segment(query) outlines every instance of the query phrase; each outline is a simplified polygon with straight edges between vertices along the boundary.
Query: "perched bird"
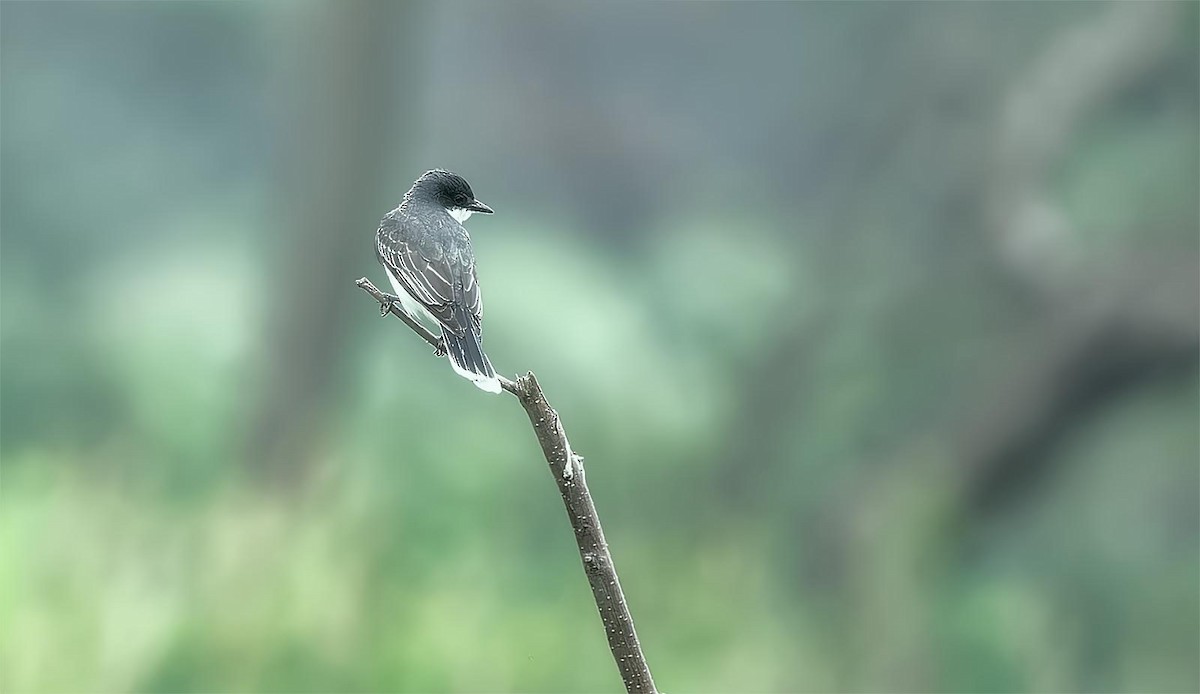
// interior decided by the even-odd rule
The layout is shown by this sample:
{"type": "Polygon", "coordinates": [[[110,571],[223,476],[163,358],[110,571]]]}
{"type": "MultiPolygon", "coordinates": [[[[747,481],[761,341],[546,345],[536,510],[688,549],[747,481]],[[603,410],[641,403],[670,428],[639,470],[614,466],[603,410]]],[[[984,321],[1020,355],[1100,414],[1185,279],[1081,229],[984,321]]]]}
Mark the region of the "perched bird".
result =
{"type": "Polygon", "coordinates": [[[399,205],[382,219],[376,234],[376,253],[397,295],[387,298],[399,302],[410,316],[419,321],[423,316],[440,326],[445,351],[455,372],[471,381],[482,390],[499,394],[501,387],[492,365],[482,349],[481,328],[483,305],[470,238],[462,224],[474,213],[491,214],[494,210],[476,199],[470,185],[460,176],[444,170],[430,170],[416,180],[399,205]]]}

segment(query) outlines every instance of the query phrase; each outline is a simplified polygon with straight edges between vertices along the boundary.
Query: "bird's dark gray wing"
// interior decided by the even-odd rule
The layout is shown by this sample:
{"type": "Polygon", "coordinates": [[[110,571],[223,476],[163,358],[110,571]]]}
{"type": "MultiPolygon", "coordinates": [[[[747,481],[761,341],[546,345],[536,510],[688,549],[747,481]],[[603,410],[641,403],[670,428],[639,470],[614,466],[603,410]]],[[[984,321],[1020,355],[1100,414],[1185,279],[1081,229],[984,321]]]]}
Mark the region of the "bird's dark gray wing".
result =
{"type": "Polygon", "coordinates": [[[376,249],[379,260],[404,289],[417,301],[444,327],[459,334],[472,327],[479,331],[482,319],[482,300],[475,269],[475,264],[468,245],[451,252],[408,238],[401,227],[402,221],[385,217],[378,231],[376,249]]]}

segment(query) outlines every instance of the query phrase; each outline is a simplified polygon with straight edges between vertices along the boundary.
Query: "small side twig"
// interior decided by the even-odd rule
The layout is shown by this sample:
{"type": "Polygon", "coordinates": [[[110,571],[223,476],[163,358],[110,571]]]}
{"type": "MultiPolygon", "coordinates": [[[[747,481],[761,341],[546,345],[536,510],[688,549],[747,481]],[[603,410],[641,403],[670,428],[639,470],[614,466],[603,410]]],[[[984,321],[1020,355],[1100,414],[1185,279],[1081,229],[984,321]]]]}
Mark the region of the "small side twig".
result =
{"type": "MultiPolygon", "coordinates": [[[[526,412],[562,498],[590,587],[604,626],[608,643],[628,693],[658,694],[652,676],[640,646],[634,626],[583,471],[583,460],[571,447],[557,411],[550,406],[534,374],[529,372],[513,381],[499,376],[502,388],[516,397],[526,412]]],[[[365,277],[355,283],[382,305],[387,304],[390,313],[400,319],[441,354],[441,340],[395,305],[365,277]]]]}

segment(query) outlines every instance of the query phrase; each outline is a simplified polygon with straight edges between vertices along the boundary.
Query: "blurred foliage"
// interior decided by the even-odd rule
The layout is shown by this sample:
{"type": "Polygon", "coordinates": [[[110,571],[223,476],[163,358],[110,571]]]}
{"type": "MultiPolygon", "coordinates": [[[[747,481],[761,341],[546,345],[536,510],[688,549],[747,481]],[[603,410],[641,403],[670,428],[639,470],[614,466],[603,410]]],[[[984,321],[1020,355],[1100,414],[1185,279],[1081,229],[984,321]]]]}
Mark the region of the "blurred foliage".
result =
{"type": "Polygon", "coordinates": [[[487,298],[486,348],[502,372],[535,369],[580,452],[657,682],[668,691],[1195,691],[1200,689],[1200,449],[1195,307],[1200,260],[1197,6],[1150,2],[1148,11],[1101,3],[677,4],[445,3],[396,16],[395,39],[377,50],[395,84],[359,84],[406,118],[373,124],[331,107],[312,131],[293,110],[344,75],[311,76],[289,63],[337,3],[4,3],[0,7],[0,457],[0,688],[4,691],[614,691],[620,688],[559,502],[523,413],[512,401],[480,395],[352,285],[357,276],[381,277],[371,253],[371,226],[327,229],[358,249],[351,275],[293,228],[304,210],[345,203],[281,184],[288,166],[303,165],[319,184],[325,160],[279,151],[329,128],[361,128],[379,146],[360,165],[383,176],[363,217],[381,217],[425,167],[456,169],[499,214],[470,223],[487,298]],[[1044,67],[1106,28],[1143,26],[1140,61],[1065,127],[1039,180],[1022,180],[1049,209],[1032,265],[1010,253],[1012,230],[986,213],[994,191],[1010,188],[997,161],[1008,106],[1044,67]],[[335,350],[312,363],[331,384],[291,393],[305,437],[278,477],[262,477],[248,440],[273,387],[269,369],[295,350],[272,326],[307,315],[287,287],[319,276],[342,290],[328,305],[346,329],[335,350]],[[281,269],[279,248],[292,242],[308,266],[281,269]]]}

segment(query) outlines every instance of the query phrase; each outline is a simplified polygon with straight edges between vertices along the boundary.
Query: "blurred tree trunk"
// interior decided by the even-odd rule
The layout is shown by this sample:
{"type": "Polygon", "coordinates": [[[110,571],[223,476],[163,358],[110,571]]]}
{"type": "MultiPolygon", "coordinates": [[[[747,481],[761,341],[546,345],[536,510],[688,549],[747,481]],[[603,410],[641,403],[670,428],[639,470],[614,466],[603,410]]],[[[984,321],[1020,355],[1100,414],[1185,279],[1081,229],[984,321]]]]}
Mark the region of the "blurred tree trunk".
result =
{"type": "MultiPolygon", "coordinates": [[[[717,471],[717,488],[722,490],[724,501],[735,507],[750,508],[779,477],[779,471],[792,462],[782,441],[792,433],[817,361],[812,356],[839,320],[830,307],[813,316],[781,310],[776,334],[767,340],[768,352],[747,365],[735,396],[737,424],[731,428],[717,471]]],[[[855,112],[853,116],[824,123],[822,140],[835,143],[839,155],[831,161],[827,176],[839,183],[820,199],[826,209],[813,211],[813,217],[823,219],[824,230],[809,246],[799,242],[806,237],[798,232],[784,248],[798,266],[805,265],[804,253],[814,253],[825,261],[813,270],[822,274],[820,283],[832,297],[855,292],[856,277],[839,269],[854,266],[855,247],[862,224],[864,199],[886,193],[893,159],[901,155],[895,147],[917,126],[937,117],[926,102],[905,97],[903,91],[886,95],[876,82],[889,76],[885,72],[849,71],[861,75],[853,91],[889,99],[877,108],[855,112]]],[[[898,52],[897,45],[909,39],[920,19],[912,14],[891,9],[877,12],[859,29],[866,36],[860,56],[864,64],[885,64],[898,52]]],[[[775,178],[784,186],[792,177],[781,171],[775,178]]],[[[785,188],[775,192],[781,199],[789,194],[785,188]]]]}
{"type": "Polygon", "coordinates": [[[299,484],[321,452],[335,373],[346,337],[344,305],[370,258],[374,226],[392,202],[382,191],[386,156],[406,130],[412,101],[395,97],[418,88],[411,76],[420,49],[413,20],[419,9],[408,3],[353,1],[284,6],[277,74],[278,86],[273,124],[277,139],[277,205],[272,215],[277,234],[265,254],[273,265],[273,303],[267,306],[263,383],[256,419],[251,425],[248,456],[257,476],[270,483],[288,486],[299,484]],[[393,104],[401,104],[406,113],[394,114],[393,104]],[[395,69],[402,62],[408,69],[395,69]]]}

